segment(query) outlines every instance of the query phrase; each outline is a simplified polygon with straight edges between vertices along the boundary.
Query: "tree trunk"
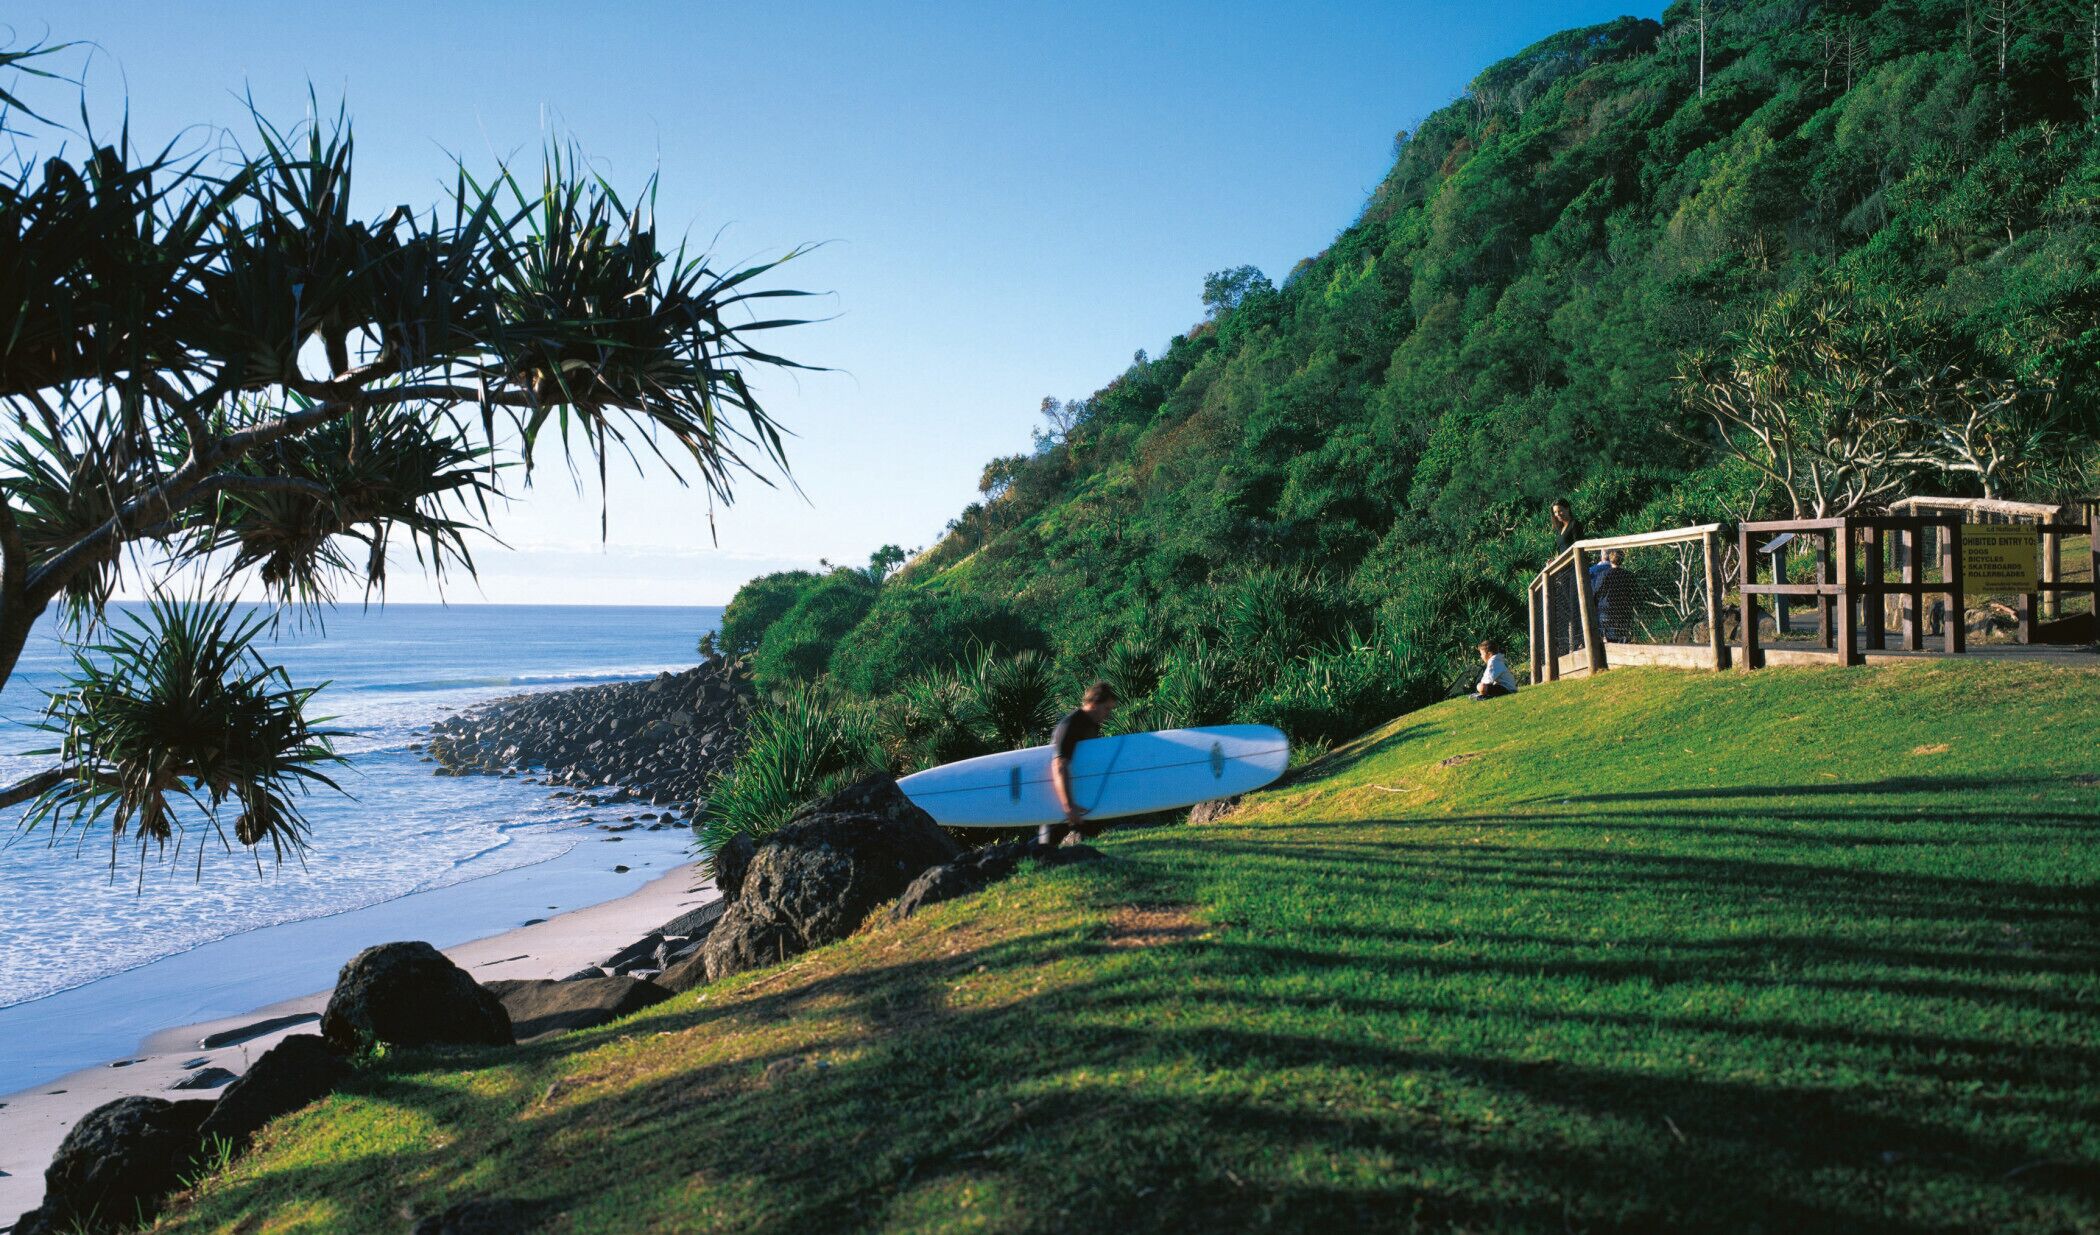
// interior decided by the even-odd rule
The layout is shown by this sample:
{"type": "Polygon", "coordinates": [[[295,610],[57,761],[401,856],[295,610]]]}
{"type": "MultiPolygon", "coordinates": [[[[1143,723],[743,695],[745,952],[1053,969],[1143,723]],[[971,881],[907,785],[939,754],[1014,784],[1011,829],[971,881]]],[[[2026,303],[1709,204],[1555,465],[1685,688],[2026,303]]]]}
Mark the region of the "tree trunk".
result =
{"type": "Polygon", "coordinates": [[[1707,35],[1707,5],[1701,0],[1697,13],[1698,52],[1697,85],[1698,97],[1703,100],[1706,75],[1707,35]]]}
{"type": "Polygon", "coordinates": [[[4,691],[37,619],[48,606],[48,602],[33,603],[10,587],[4,587],[5,594],[0,596],[0,691],[4,691]]]}

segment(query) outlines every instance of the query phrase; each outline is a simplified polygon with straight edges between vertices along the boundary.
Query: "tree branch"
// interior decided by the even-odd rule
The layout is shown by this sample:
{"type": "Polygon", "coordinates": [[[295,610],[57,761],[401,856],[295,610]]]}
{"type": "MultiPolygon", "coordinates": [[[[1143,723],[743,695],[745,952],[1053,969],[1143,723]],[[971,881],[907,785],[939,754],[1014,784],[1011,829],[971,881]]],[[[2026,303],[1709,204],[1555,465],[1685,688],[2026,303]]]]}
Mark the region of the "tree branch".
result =
{"type": "Polygon", "coordinates": [[[0,808],[12,807],[28,801],[70,779],[70,775],[64,768],[50,768],[32,775],[0,789],[0,808]]]}
{"type": "Polygon", "coordinates": [[[302,494],[326,501],[334,497],[333,491],[325,484],[305,478],[277,476],[257,476],[238,473],[219,473],[207,478],[199,491],[238,492],[269,492],[302,494]]]}

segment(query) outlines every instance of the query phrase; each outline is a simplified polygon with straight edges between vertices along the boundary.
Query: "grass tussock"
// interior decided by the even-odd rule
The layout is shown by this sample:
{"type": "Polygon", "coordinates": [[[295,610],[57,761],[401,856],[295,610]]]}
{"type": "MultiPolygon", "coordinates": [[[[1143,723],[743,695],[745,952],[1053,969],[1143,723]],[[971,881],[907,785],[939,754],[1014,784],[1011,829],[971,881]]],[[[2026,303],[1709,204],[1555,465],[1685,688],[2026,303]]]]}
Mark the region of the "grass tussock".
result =
{"type": "Polygon", "coordinates": [[[511,1050],[391,1057],[337,1097],[272,1127],[254,1153],[208,1181],[161,1220],[165,1232],[385,1232],[466,1197],[510,1198],[526,1231],[1807,1231],[2092,1230],[2100,1227],[2100,944],[2093,913],[2100,872],[2090,736],[2100,718],[2092,672],[1950,663],[1724,677],[1624,670],[1483,705],[1444,703],[1343,746],[1215,825],[1110,834],[1108,863],[1031,871],[981,894],[593,1030],[511,1050]]]}

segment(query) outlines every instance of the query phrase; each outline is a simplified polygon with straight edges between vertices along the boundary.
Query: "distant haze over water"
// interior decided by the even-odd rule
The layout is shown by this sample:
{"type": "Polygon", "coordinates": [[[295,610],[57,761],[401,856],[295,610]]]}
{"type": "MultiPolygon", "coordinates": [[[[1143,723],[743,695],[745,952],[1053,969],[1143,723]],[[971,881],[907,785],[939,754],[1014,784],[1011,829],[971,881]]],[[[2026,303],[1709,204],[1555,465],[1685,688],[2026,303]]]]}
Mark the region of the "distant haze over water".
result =
{"type": "MultiPolygon", "coordinates": [[[[594,834],[579,817],[618,813],[552,801],[545,786],[483,776],[441,777],[408,746],[428,723],[463,707],[517,692],[648,677],[695,664],[697,637],[719,625],[720,607],[459,606],[395,605],[374,609],[344,608],[302,625],[287,619],[265,653],[302,685],[329,683],[312,701],[313,714],[336,717],[329,727],[350,732],[336,744],[352,760],[337,777],[348,795],[317,790],[306,802],[314,833],[306,859],[276,866],[266,851],[259,875],[251,850],[225,851],[208,829],[193,826],[178,860],[148,859],[141,888],[136,844],[120,841],[113,872],[107,825],[84,835],[19,831],[19,809],[0,819],[0,1007],[33,999],[246,930],[339,912],[553,858],[594,834]],[[196,866],[197,842],[206,841],[202,879],[196,866]]],[[[0,699],[0,777],[9,782],[50,762],[23,752],[52,744],[52,735],[28,727],[71,663],[49,617],[39,626],[0,699]]],[[[117,605],[110,616],[119,624],[139,606],[117,605]]]]}

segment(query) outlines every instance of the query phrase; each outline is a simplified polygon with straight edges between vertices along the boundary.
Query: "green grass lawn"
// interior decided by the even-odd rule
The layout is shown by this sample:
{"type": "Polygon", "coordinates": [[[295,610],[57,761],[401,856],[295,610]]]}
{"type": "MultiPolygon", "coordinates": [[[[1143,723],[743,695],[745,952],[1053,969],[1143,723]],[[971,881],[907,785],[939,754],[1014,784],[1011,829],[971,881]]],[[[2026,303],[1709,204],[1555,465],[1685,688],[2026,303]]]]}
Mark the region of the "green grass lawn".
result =
{"type": "Polygon", "coordinates": [[[474,1196],[524,1201],[527,1228],[560,1231],[1079,1231],[1230,1230],[1647,1231],[2100,1230],[2100,753],[2100,673],[2010,665],[1911,664],[1718,676],[1634,670],[1415,713],[1316,764],[1218,826],[1130,831],[1104,840],[1110,862],[1027,873],[989,892],[586,1033],[516,1050],[391,1057],[332,1100],[274,1126],[251,1157],[203,1186],[161,1222],[170,1231],[402,1232],[413,1217],[474,1196]]]}

